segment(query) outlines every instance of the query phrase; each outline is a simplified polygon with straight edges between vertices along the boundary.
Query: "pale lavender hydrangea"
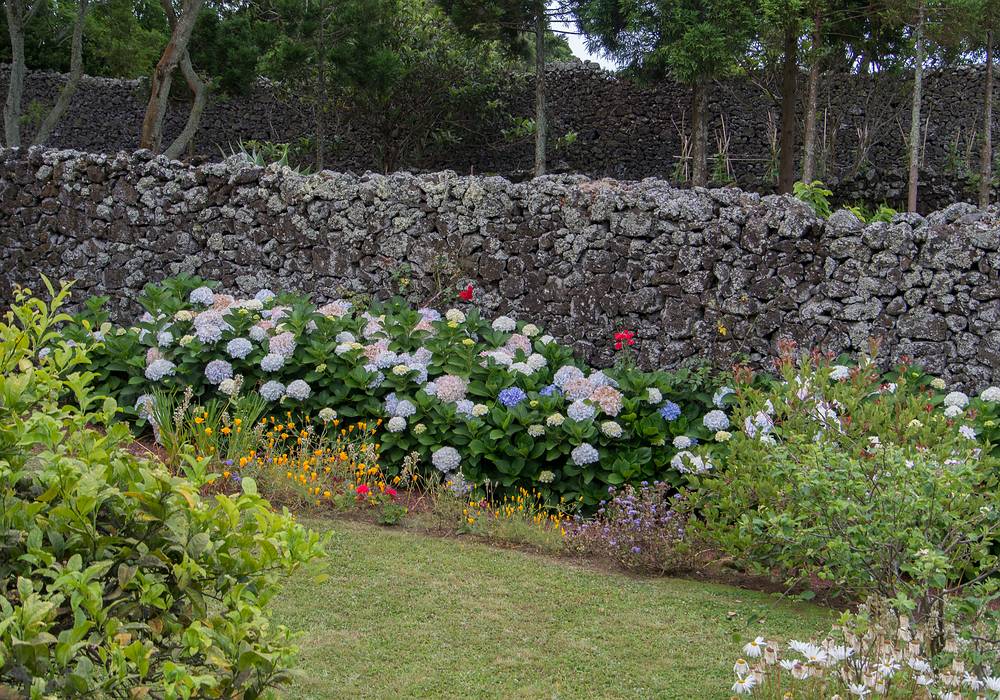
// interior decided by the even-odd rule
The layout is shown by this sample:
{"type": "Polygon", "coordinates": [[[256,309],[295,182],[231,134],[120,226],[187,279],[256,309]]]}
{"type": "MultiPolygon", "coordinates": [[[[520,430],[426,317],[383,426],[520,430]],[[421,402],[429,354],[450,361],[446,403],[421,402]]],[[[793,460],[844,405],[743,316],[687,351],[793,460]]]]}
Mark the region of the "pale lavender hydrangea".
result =
{"type": "Polygon", "coordinates": [[[565,386],[570,380],[584,377],[583,372],[577,367],[570,365],[565,365],[556,372],[553,379],[554,384],[561,389],[565,390],[565,386]]]}
{"type": "Polygon", "coordinates": [[[227,352],[232,358],[239,359],[244,359],[249,355],[253,348],[252,343],[248,340],[244,338],[235,338],[227,343],[226,348],[227,352]]]}
{"type": "Polygon", "coordinates": [[[153,361],[145,368],[145,376],[148,381],[159,381],[165,377],[174,375],[176,371],[176,365],[168,360],[160,358],[153,361]]]}
{"type": "Polygon", "coordinates": [[[307,399],[311,393],[311,388],[304,380],[298,379],[288,384],[285,392],[288,397],[296,400],[303,401],[307,399]]]}
{"type": "Polygon", "coordinates": [[[599,461],[599,453],[590,443],[583,443],[572,450],[570,456],[576,466],[582,466],[599,461]]]}
{"type": "Polygon", "coordinates": [[[567,409],[567,414],[570,419],[580,422],[593,418],[595,414],[595,409],[590,405],[582,401],[573,401],[567,409]]]}
{"type": "Polygon", "coordinates": [[[346,343],[350,344],[358,342],[354,334],[348,331],[343,331],[338,333],[335,337],[335,341],[338,343],[346,343]]]}
{"type": "Polygon", "coordinates": [[[170,347],[174,341],[174,335],[168,330],[162,330],[156,334],[157,345],[162,348],[170,347]]]}
{"type": "Polygon", "coordinates": [[[460,415],[470,418],[474,416],[473,411],[475,405],[472,400],[463,399],[456,402],[456,412],[460,415]]]}
{"type": "Polygon", "coordinates": [[[232,378],[233,374],[233,369],[230,363],[224,360],[219,359],[211,361],[207,364],[204,372],[208,382],[214,385],[220,384],[223,380],[232,378]]]}
{"type": "Polygon", "coordinates": [[[384,398],[384,409],[386,414],[390,416],[396,415],[396,409],[399,403],[399,399],[395,393],[396,392],[391,392],[384,398]]]}
{"type": "Polygon", "coordinates": [[[254,299],[262,303],[266,303],[272,299],[276,296],[274,292],[269,289],[265,288],[259,291],[255,294],[254,299]]]}
{"type": "Polygon", "coordinates": [[[268,372],[274,372],[279,370],[284,366],[285,360],[285,356],[277,353],[270,353],[261,358],[260,365],[261,369],[268,372]]]}
{"type": "Polygon", "coordinates": [[[730,421],[727,415],[721,410],[712,410],[703,416],[703,425],[708,429],[713,432],[725,430],[730,426],[730,421]]]}
{"type": "Polygon", "coordinates": [[[195,304],[199,304],[205,306],[211,306],[214,302],[215,296],[212,290],[208,286],[203,286],[195,289],[190,293],[189,298],[190,303],[195,304]]]}
{"type": "Polygon", "coordinates": [[[511,332],[515,330],[516,326],[516,322],[508,316],[499,316],[492,323],[492,329],[501,332],[511,332]]]}
{"type": "Polygon", "coordinates": [[[210,324],[206,324],[195,327],[195,334],[199,341],[205,344],[213,344],[217,342],[221,339],[223,331],[220,326],[210,324]]]}
{"type": "Polygon", "coordinates": [[[262,326],[254,325],[249,329],[248,333],[250,337],[253,341],[260,342],[264,341],[267,337],[267,331],[262,326]]]}
{"type": "Polygon", "coordinates": [[[453,447],[445,446],[433,452],[432,457],[432,463],[440,472],[447,473],[457,469],[461,461],[460,453],[453,447]]]}
{"type": "Polygon", "coordinates": [[[268,345],[270,353],[281,355],[286,358],[291,357],[294,353],[297,344],[293,333],[289,332],[283,332],[271,338],[268,345]]]}
{"type": "Polygon", "coordinates": [[[405,418],[400,416],[394,416],[387,421],[386,425],[388,432],[397,433],[404,431],[407,424],[405,418]]]}
{"type": "Polygon", "coordinates": [[[406,399],[402,399],[397,402],[394,413],[398,416],[407,417],[414,415],[416,412],[416,407],[412,402],[406,399]]]}

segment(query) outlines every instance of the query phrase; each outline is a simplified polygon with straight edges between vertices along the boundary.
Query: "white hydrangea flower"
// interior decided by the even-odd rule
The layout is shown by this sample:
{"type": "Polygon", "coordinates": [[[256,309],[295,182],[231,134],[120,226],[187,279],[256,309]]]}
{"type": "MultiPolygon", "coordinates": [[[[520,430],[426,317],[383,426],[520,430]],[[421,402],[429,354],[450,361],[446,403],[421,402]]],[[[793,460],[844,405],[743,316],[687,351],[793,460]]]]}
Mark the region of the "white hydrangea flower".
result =
{"type": "Polygon", "coordinates": [[[730,432],[724,430],[720,430],[715,433],[714,438],[717,442],[725,442],[731,439],[732,436],[730,432]]]}
{"type": "Polygon", "coordinates": [[[546,366],[547,366],[547,359],[542,355],[537,353],[533,353],[527,358],[526,362],[529,367],[534,370],[539,370],[546,366]]]}
{"type": "Polygon", "coordinates": [[[946,388],[946,383],[943,378],[938,377],[934,377],[930,382],[930,386],[936,390],[941,391],[946,388]]]}
{"type": "Polygon", "coordinates": [[[263,288],[255,294],[254,299],[262,303],[266,303],[272,299],[276,296],[274,292],[267,288],[263,288]]]}
{"type": "Polygon", "coordinates": [[[180,322],[188,322],[193,320],[194,314],[189,310],[184,309],[179,311],[174,314],[174,320],[180,322]]]}
{"type": "Polygon", "coordinates": [[[546,418],[546,424],[550,427],[558,427],[564,423],[565,419],[560,413],[554,413],[546,418]]]}
{"type": "Polygon", "coordinates": [[[489,411],[488,407],[484,404],[480,403],[476,403],[472,408],[471,413],[473,416],[480,417],[486,415],[489,411]]]}
{"type": "Polygon", "coordinates": [[[286,395],[290,398],[301,401],[307,399],[311,393],[311,388],[304,380],[298,379],[288,384],[286,388],[286,395]]]}
{"type": "Polygon", "coordinates": [[[620,438],[623,433],[622,428],[616,421],[603,421],[600,427],[601,431],[605,436],[613,438],[620,438]]]}
{"type": "Polygon", "coordinates": [[[229,378],[222,380],[219,384],[219,392],[227,396],[232,396],[238,392],[240,384],[235,378],[229,378]]]}
{"type": "Polygon", "coordinates": [[[570,456],[574,463],[578,466],[582,466],[599,461],[599,453],[590,443],[583,443],[572,450],[570,456]]]}
{"type": "Polygon", "coordinates": [[[416,412],[416,407],[412,402],[406,399],[402,399],[395,404],[394,415],[404,417],[408,417],[414,415],[416,412]]]}
{"type": "Polygon", "coordinates": [[[338,415],[336,411],[329,407],[325,407],[319,411],[318,415],[319,419],[325,423],[331,422],[336,419],[338,415]]]}
{"type": "Polygon", "coordinates": [[[532,437],[540,437],[545,434],[545,429],[543,425],[537,424],[533,424],[528,426],[527,431],[528,435],[532,437]]]}
{"type": "Polygon", "coordinates": [[[386,425],[389,432],[396,433],[402,432],[407,427],[406,419],[400,416],[394,416],[387,421],[386,425]]]}
{"type": "Polygon", "coordinates": [[[972,440],[976,440],[976,429],[968,425],[963,425],[959,427],[959,434],[968,439],[972,440]]]}
{"type": "Polygon", "coordinates": [[[692,446],[692,442],[690,438],[683,436],[677,436],[673,439],[672,443],[675,449],[684,450],[692,446]]]}
{"type": "Polygon", "coordinates": [[[400,377],[405,376],[410,373],[410,368],[404,364],[398,364],[392,367],[392,372],[393,374],[400,377]]]}
{"type": "Polygon", "coordinates": [[[948,407],[955,406],[959,408],[965,408],[969,402],[969,398],[965,393],[958,391],[953,391],[946,395],[943,401],[944,406],[948,407]]]}
{"type": "Polygon", "coordinates": [[[561,389],[565,390],[565,385],[570,381],[574,379],[579,379],[584,377],[584,373],[577,367],[570,365],[565,365],[557,370],[553,378],[553,383],[561,389]]]}
{"type": "Polygon", "coordinates": [[[730,421],[727,415],[721,410],[716,409],[709,412],[703,417],[703,425],[711,431],[715,432],[725,430],[730,426],[730,421]]]}
{"type": "Polygon", "coordinates": [[[521,333],[530,338],[535,336],[540,333],[540,329],[536,325],[532,323],[528,323],[522,328],[521,333]]]}
{"type": "Polygon", "coordinates": [[[963,415],[964,411],[961,407],[952,405],[954,406],[948,406],[944,409],[944,413],[945,417],[950,418],[955,418],[959,416],[963,415]]]}
{"type": "Polygon", "coordinates": [[[554,337],[547,334],[542,336],[539,340],[542,345],[546,346],[554,342],[554,337]]]}
{"type": "Polygon", "coordinates": [[[466,320],[466,316],[462,311],[458,309],[452,308],[447,311],[445,315],[446,320],[450,322],[457,323],[462,323],[466,320]]]}
{"type": "Polygon", "coordinates": [[[440,448],[432,453],[432,463],[438,470],[444,473],[450,472],[458,468],[461,461],[461,456],[454,447],[446,446],[440,448]]]}
{"type": "Polygon", "coordinates": [[[658,404],[663,400],[662,393],[658,388],[654,387],[649,387],[647,390],[647,403],[654,405],[658,404]]]}
{"type": "Polygon", "coordinates": [[[174,340],[173,334],[167,330],[162,330],[156,334],[157,345],[162,348],[166,348],[173,344],[174,340]]]}
{"type": "Polygon", "coordinates": [[[521,374],[525,376],[529,376],[533,374],[535,370],[526,362],[513,362],[508,369],[511,372],[521,374]]]}
{"type": "Polygon", "coordinates": [[[985,402],[1000,402],[1000,387],[991,386],[982,391],[979,398],[985,402]]]}
{"type": "Polygon", "coordinates": [[[267,333],[266,329],[258,325],[254,325],[249,329],[248,334],[253,341],[260,342],[264,341],[267,337],[267,333]]]}
{"type": "Polygon", "coordinates": [[[501,332],[513,332],[516,328],[516,322],[508,316],[500,316],[495,319],[491,325],[493,330],[501,332]]]}

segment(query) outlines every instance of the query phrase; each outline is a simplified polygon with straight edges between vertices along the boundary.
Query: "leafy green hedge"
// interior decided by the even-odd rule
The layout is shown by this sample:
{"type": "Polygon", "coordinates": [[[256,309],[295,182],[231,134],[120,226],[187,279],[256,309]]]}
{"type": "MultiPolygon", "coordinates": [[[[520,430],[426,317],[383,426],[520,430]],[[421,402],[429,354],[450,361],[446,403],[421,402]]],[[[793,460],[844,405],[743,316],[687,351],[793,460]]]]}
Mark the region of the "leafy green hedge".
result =
{"type": "Polygon", "coordinates": [[[287,631],[271,625],[263,609],[278,589],[280,577],[322,554],[320,537],[295,524],[288,514],[274,513],[249,481],[241,495],[202,497],[195,485],[125,451],[120,444],[130,438],[125,424],[107,424],[118,408],[113,399],[99,400],[89,387],[94,374],[80,371],[87,362],[86,348],[59,340],[53,325],[70,320],[56,310],[67,294],[64,288],[49,305],[31,297],[26,290],[18,290],[16,304],[0,323],[0,692],[29,697],[255,697],[283,679],[293,651],[287,631]]]}

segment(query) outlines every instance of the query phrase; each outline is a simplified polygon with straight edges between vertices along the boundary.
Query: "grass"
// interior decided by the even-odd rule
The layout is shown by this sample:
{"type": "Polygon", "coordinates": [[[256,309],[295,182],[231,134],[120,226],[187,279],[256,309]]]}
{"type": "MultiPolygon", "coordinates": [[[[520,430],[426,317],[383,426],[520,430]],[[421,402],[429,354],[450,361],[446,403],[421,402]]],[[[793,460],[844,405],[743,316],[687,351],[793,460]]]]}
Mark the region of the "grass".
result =
{"type": "Polygon", "coordinates": [[[833,614],[822,608],[725,586],[675,579],[641,579],[578,566],[542,556],[359,523],[313,520],[309,525],[336,533],[329,553],[329,579],[320,585],[308,573],[295,577],[272,607],[276,620],[301,633],[298,664],[294,684],[281,692],[288,699],[437,697],[456,698],[509,697],[552,698],[726,698],[739,648],[756,633],[781,638],[812,636],[828,628],[833,614]]]}

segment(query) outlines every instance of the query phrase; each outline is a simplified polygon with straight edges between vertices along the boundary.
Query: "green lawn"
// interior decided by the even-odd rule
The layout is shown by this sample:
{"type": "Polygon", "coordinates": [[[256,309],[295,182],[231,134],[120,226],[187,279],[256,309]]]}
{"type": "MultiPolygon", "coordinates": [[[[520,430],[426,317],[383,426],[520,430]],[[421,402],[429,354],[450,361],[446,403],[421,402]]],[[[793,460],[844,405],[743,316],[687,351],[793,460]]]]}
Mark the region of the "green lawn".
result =
{"type": "Polygon", "coordinates": [[[550,558],[362,524],[319,520],[309,524],[336,533],[330,552],[329,580],[316,585],[310,576],[298,575],[272,607],[276,620],[301,633],[297,680],[283,695],[294,699],[443,697],[448,698],[726,698],[738,648],[756,633],[786,637],[814,635],[828,626],[833,614],[816,606],[780,601],[771,596],[723,586],[675,579],[638,579],[573,565],[550,558]]]}

